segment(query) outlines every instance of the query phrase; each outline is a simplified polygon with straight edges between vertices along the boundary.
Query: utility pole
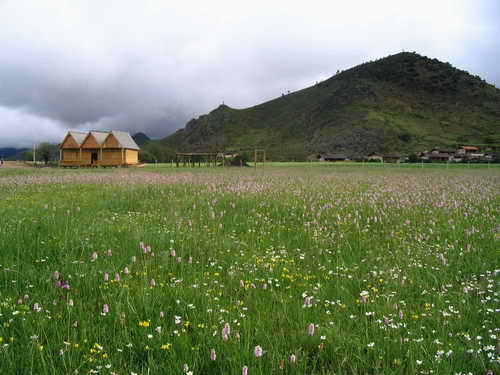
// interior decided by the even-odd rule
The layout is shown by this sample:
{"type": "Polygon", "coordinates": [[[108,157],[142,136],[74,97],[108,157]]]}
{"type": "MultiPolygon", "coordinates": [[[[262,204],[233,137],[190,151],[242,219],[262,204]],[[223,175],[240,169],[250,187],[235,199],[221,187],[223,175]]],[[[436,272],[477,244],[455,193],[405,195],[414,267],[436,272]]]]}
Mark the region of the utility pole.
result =
{"type": "Polygon", "coordinates": [[[36,164],[36,145],[34,145],[33,148],[33,162],[35,166],[36,164]]]}

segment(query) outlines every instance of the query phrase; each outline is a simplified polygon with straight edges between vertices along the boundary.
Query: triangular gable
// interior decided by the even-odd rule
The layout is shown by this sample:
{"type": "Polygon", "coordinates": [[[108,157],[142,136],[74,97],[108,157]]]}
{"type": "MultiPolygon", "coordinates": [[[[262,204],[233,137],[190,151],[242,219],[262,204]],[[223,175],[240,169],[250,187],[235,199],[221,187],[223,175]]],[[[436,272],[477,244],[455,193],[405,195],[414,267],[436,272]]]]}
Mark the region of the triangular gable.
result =
{"type": "Polygon", "coordinates": [[[122,148],[122,146],[120,143],[112,133],[109,133],[104,142],[103,143],[103,148],[122,148]]]}
{"type": "Polygon", "coordinates": [[[58,148],[63,149],[75,149],[80,148],[80,144],[81,142],[84,138],[86,133],[76,132],[70,132],[72,131],[68,132],[63,141],[58,148]]]}
{"type": "Polygon", "coordinates": [[[82,142],[81,147],[84,148],[98,148],[102,147],[98,143],[93,134],[89,132],[84,141],[82,142]]]}

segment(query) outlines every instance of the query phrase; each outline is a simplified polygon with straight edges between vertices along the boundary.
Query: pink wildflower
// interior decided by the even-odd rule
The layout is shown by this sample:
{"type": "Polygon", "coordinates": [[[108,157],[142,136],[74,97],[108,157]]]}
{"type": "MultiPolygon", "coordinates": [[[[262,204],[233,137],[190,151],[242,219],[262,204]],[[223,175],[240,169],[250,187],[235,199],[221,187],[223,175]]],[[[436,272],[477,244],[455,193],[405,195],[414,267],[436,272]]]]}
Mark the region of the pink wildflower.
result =
{"type": "Polygon", "coordinates": [[[156,283],[155,279],[151,279],[149,283],[150,288],[151,287],[155,287],[156,285],[156,283]]]}
{"type": "Polygon", "coordinates": [[[223,337],[225,336],[229,337],[230,333],[230,327],[229,323],[226,322],[224,326],[222,331],[222,335],[223,337]]]}
{"type": "Polygon", "coordinates": [[[261,346],[257,345],[258,346],[255,346],[254,350],[254,354],[256,358],[262,357],[263,353],[263,348],[262,350],[261,346]]]}
{"type": "Polygon", "coordinates": [[[110,256],[112,256],[112,250],[110,249],[107,250],[107,255],[110,256]]]}
{"type": "Polygon", "coordinates": [[[176,253],[175,249],[173,249],[170,251],[170,255],[173,257],[176,257],[176,253]]]}
{"type": "Polygon", "coordinates": [[[289,359],[290,363],[296,363],[296,356],[297,355],[293,354],[289,356],[289,359]]]}
{"type": "Polygon", "coordinates": [[[116,282],[120,282],[121,280],[119,273],[115,273],[114,281],[116,282]]]}
{"type": "Polygon", "coordinates": [[[91,260],[93,261],[97,260],[98,256],[97,252],[94,251],[91,255],[91,260]]]}
{"type": "Polygon", "coordinates": [[[315,331],[315,325],[312,323],[310,323],[308,327],[308,334],[311,336],[313,336],[315,331]]]}
{"type": "Polygon", "coordinates": [[[304,302],[303,307],[312,307],[312,298],[313,297],[307,296],[304,298],[304,302]]]}
{"type": "Polygon", "coordinates": [[[109,281],[109,274],[110,273],[106,272],[104,274],[104,281],[109,281]]]}
{"type": "Polygon", "coordinates": [[[102,312],[104,315],[108,313],[109,313],[109,308],[108,304],[104,304],[103,307],[102,312]]]}
{"type": "Polygon", "coordinates": [[[129,271],[128,267],[125,267],[123,271],[126,276],[128,276],[130,272],[129,271]]]}
{"type": "Polygon", "coordinates": [[[216,359],[216,353],[215,349],[211,349],[210,354],[210,359],[213,361],[217,360],[216,359]]]}
{"type": "Polygon", "coordinates": [[[248,368],[247,366],[243,366],[242,369],[242,375],[247,375],[248,373],[248,368]]]}

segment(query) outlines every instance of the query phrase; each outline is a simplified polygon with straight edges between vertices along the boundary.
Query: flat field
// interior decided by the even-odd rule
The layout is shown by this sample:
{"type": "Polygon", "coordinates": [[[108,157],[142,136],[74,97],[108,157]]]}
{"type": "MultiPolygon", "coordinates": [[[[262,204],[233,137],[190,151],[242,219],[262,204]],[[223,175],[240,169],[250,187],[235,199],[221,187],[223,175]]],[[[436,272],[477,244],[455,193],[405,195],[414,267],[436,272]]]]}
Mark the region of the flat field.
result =
{"type": "Polygon", "coordinates": [[[499,373],[500,173],[499,168],[433,168],[322,166],[307,166],[218,169],[203,168],[179,169],[164,166],[117,170],[0,169],[0,374],[340,374],[472,374],[499,373]]]}

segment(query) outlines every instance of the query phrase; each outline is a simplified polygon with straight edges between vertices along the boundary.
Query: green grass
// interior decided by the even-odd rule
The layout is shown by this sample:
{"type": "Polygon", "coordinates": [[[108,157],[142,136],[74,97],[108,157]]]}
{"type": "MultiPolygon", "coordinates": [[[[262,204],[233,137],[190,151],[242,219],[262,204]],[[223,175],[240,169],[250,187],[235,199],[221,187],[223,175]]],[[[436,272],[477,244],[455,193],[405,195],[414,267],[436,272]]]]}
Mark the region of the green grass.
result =
{"type": "Polygon", "coordinates": [[[119,374],[182,374],[185,363],[194,374],[241,374],[243,366],[249,366],[248,374],[445,374],[498,372],[498,306],[499,190],[500,174],[498,168],[375,166],[289,164],[262,168],[172,168],[166,164],[137,169],[74,170],[0,171],[0,354],[2,374],[114,373],[119,374]],[[231,331],[226,341],[222,333],[227,322],[231,331]],[[261,358],[254,355],[256,345],[265,351],[261,358]],[[307,332],[311,323],[316,327],[313,336],[307,332]],[[218,354],[216,360],[210,360],[211,348],[218,354]]]}

